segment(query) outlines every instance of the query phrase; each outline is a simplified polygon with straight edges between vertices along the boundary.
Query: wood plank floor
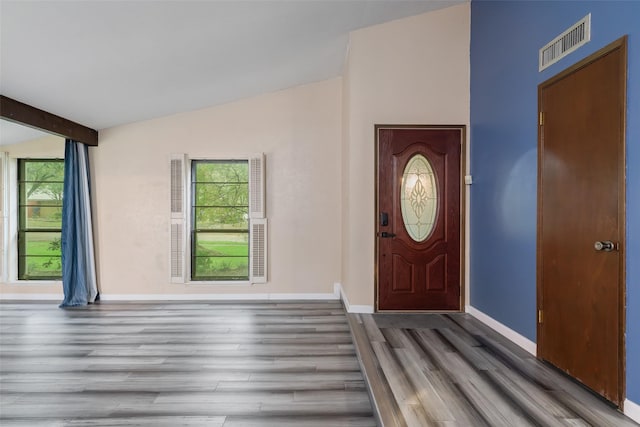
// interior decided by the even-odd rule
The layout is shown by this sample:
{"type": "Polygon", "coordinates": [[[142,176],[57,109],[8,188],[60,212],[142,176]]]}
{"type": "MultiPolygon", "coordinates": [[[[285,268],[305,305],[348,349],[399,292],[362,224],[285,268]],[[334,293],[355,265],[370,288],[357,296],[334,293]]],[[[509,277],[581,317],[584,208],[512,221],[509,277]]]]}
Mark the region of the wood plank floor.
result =
{"type": "Polygon", "coordinates": [[[208,426],[219,427],[298,426],[323,427],[340,426],[369,427],[377,425],[356,354],[356,348],[367,377],[380,423],[385,426],[576,426],[621,427],[637,425],[597,397],[466,314],[384,315],[345,315],[340,302],[103,303],[77,309],[62,310],[52,303],[0,302],[0,426],[208,426]]]}
{"type": "Polygon", "coordinates": [[[467,314],[402,314],[348,315],[360,359],[373,396],[378,416],[385,427],[408,426],[577,426],[622,427],[638,425],[604,401],[553,368],[545,364],[467,314]]]}
{"type": "Polygon", "coordinates": [[[0,302],[0,426],[173,426],[198,425],[215,427],[300,426],[322,427],[335,426],[370,427],[376,424],[342,304],[331,302],[102,303],[83,308],[62,310],[52,303],[0,302]]]}

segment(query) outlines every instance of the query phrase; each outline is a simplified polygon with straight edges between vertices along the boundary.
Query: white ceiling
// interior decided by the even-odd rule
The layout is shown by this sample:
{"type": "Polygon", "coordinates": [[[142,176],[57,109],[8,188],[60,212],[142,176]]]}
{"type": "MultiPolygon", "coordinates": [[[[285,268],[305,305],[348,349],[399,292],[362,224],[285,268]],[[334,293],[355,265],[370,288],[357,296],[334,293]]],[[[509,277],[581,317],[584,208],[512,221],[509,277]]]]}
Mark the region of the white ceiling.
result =
{"type": "Polygon", "coordinates": [[[21,1],[0,0],[0,92],[6,96],[96,129],[202,108],[289,87],[330,78],[341,74],[350,32],[356,29],[457,4],[465,0],[425,0],[415,1],[393,0],[187,1],[21,1]]]}

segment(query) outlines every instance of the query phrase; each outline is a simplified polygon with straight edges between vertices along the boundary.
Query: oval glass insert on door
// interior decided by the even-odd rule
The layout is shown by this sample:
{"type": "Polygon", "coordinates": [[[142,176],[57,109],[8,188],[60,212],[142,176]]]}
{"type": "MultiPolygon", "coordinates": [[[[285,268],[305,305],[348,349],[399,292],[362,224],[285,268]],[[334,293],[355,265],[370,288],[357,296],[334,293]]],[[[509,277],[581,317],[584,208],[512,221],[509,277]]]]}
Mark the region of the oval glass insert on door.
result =
{"type": "Polygon", "coordinates": [[[430,235],[434,227],[438,201],[437,187],[433,169],[428,159],[421,154],[416,154],[410,159],[405,168],[403,174],[401,188],[400,200],[402,216],[405,227],[410,237],[417,242],[422,242],[430,235]]]}

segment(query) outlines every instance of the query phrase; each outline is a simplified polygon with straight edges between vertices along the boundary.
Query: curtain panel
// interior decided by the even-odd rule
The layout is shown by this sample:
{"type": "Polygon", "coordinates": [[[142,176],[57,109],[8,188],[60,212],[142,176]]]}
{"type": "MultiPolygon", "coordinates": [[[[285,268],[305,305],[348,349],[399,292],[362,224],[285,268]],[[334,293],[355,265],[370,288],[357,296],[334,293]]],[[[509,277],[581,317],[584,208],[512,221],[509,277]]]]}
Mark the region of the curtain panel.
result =
{"type": "Polygon", "coordinates": [[[68,139],[67,138],[65,148],[64,191],[62,217],[62,238],[61,242],[62,256],[62,277],[64,293],[64,299],[60,307],[80,306],[92,303],[98,298],[97,282],[96,277],[90,190],[90,179],[88,155],[88,147],[84,144],[68,139]]]}

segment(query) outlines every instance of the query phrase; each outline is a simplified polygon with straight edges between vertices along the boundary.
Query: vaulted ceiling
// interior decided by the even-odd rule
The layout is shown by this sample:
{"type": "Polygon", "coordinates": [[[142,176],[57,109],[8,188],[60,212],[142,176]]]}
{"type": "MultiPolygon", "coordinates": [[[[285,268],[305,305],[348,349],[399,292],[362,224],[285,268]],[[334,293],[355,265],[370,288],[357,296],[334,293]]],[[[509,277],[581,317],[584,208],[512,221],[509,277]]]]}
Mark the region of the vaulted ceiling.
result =
{"type": "Polygon", "coordinates": [[[349,32],[364,27],[449,6],[463,1],[344,0],[252,1],[21,1],[0,0],[0,91],[4,95],[96,129],[212,106],[259,94],[334,77],[341,74],[348,45],[349,32]]]}

